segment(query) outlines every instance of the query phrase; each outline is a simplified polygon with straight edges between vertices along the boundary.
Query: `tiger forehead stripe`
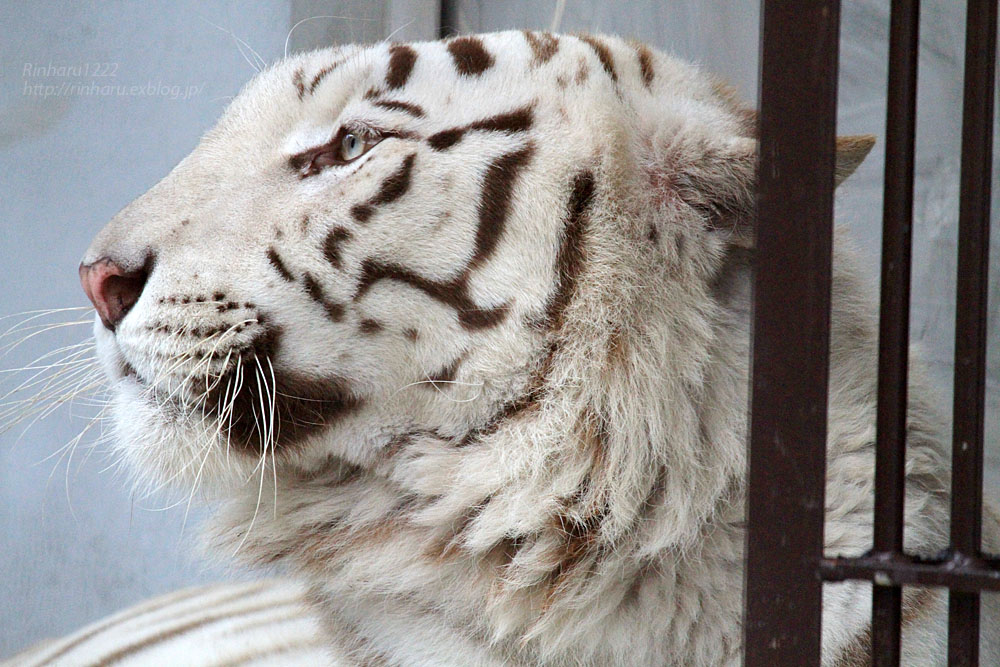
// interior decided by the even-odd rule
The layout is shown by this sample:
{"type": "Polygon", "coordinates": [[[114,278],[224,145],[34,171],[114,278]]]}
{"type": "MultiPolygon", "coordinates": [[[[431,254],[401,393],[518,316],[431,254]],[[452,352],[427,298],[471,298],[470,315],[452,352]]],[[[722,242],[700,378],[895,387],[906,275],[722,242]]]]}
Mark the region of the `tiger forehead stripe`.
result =
{"type": "Polygon", "coordinates": [[[309,93],[313,94],[323,79],[337,68],[343,61],[338,61],[321,69],[313,78],[309,86],[309,93]]]}
{"type": "Polygon", "coordinates": [[[451,55],[456,68],[460,74],[467,76],[476,76],[480,75],[494,64],[494,58],[486,49],[480,38],[468,36],[453,39],[448,42],[447,49],[451,55]]]}
{"type": "Polygon", "coordinates": [[[393,202],[403,196],[408,190],[415,161],[416,153],[411,153],[404,160],[400,167],[384,180],[378,192],[365,203],[355,205],[351,210],[352,215],[361,223],[367,222],[374,213],[377,207],[393,202]]]}
{"type": "Polygon", "coordinates": [[[389,47],[390,59],[386,76],[386,85],[391,89],[395,89],[402,88],[407,82],[417,58],[417,54],[415,50],[409,46],[400,44],[395,44],[389,47]]]}
{"type": "Polygon", "coordinates": [[[653,59],[651,51],[644,44],[636,43],[635,47],[640,68],[640,72],[644,85],[648,90],[651,86],[652,82],[654,78],[653,59]]]}
{"type": "Polygon", "coordinates": [[[432,148],[439,151],[448,149],[463,139],[466,133],[471,131],[501,132],[510,134],[529,131],[533,122],[532,106],[529,105],[512,111],[476,121],[466,125],[441,131],[429,137],[428,142],[432,148]]]}
{"type": "Polygon", "coordinates": [[[559,43],[559,39],[547,31],[539,34],[531,31],[524,31],[523,33],[526,41],[533,52],[532,66],[536,67],[546,63],[554,56],[558,49],[559,43]]]}
{"type": "Polygon", "coordinates": [[[293,84],[296,88],[298,99],[302,100],[305,94],[304,75],[303,67],[298,67],[293,76],[293,84]]]}
{"type": "Polygon", "coordinates": [[[617,83],[618,79],[617,73],[615,70],[613,58],[609,47],[598,39],[589,35],[578,35],[578,39],[589,45],[593,50],[602,64],[607,74],[609,75],[613,82],[617,83]]]}

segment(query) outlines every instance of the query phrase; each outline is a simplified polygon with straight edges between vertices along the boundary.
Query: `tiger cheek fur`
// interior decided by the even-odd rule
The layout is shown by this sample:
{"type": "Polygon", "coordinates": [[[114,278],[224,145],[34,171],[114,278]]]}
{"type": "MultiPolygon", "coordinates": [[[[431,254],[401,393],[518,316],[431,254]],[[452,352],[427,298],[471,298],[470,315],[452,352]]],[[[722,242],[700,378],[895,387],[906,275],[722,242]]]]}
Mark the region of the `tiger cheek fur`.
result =
{"type": "MultiPolygon", "coordinates": [[[[651,49],[615,38],[508,32],[436,42],[327,49],[285,59],[252,81],[190,156],[154,188],[123,210],[95,240],[84,261],[149,267],[143,294],[113,333],[96,323],[99,351],[115,384],[113,408],[120,449],[141,481],[203,491],[216,508],[206,531],[214,548],[248,562],[282,567],[309,582],[336,651],[363,664],[735,664],[739,662],[748,291],[755,147],[752,114],[711,77],[651,49]]],[[[858,362],[874,336],[850,274],[836,276],[833,346],[855,345],[843,356],[859,379],[838,395],[857,412],[871,409],[872,364],[858,362]]],[[[843,612],[824,625],[828,660],[864,632],[859,589],[846,586],[832,596],[843,612]]],[[[917,465],[927,506],[921,547],[938,539],[941,519],[935,473],[917,465]]],[[[831,452],[832,483],[849,487],[856,470],[836,456],[857,449],[859,434],[847,430],[831,452]]],[[[840,150],[841,174],[854,169],[872,144],[863,137],[840,150]]],[[[853,546],[867,534],[861,520],[842,531],[853,546]]],[[[866,507],[864,498],[846,495],[841,508],[866,507]]]]}

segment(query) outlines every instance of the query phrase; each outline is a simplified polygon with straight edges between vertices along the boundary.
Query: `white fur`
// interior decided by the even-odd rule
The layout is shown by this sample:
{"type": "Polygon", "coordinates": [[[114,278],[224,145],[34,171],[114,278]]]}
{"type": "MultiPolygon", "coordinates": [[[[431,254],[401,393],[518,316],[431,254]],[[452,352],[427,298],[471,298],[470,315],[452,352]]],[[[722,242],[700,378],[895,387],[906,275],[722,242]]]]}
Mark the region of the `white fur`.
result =
{"type": "MultiPolygon", "coordinates": [[[[481,38],[497,63],[478,76],[459,75],[443,42],[413,45],[418,57],[406,86],[381,96],[421,106],[424,118],[373,106],[364,93],[384,85],[389,47],[326,49],[290,58],[256,76],[195,151],[158,185],[123,210],[96,239],[85,260],[109,256],[138,267],[150,249],[157,259],[144,294],[113,336],[99,330],[98,346],[118,384],[115,415],[121,450],[145,484],[197,485],[219,507],[208,529],[218,554],[281,566],[310,584],[333,646],[350,658],[400,664],[621,664],[734,665],[740,663],[750,242],[754,149],[745,111],[709,75],[650,50],[654,79],[644,85],[637,48],[614,38],[600,38],[612,56],[617,83],[604,70],[594,48],[574,37],[561,37],[556,55],[540,64],[522,33],[498,33],[481,38]],[[226,364],[196,365],[177,341],[144,329],[156,320],[190,328],[220,323],[215,310],[204,304],[165,306],[159,298],[218,292],[256,305],[283,337],[273,368],[315,378],[344,377],[364,406],[298,443],[281,443],[263,455],[227,451],[225,429],[192,408],[226,364]],[[479,199],[489,162],[531,143],[534,153],[514,184],[505,228],[492,255],[469,272],[467,294],[482,309],[510,304],[502,324],[472,331],[460,325],[454,309],[399,281],[381,281],[355,300],[363,260],[399,263],[432,280],[449,281],[469,260],[475,245],[479,199]],[[388,138],[357,161],[300,180],[288,167],[288,156],[324,142],[349,122],[410,131],[420,138],[388,138]],[[536,326],[561,281],[555,270],[567,223],[567,200],[581,171],[593,173],[596,188],[583,222],[581,265],[569,303],[550,326],[536,326]],[[422,140],[431,134],[529,105],[534,121],[529,133],[470,132],[452,149],[435,151],[422,140]],[[362,224],[352,218],[351,206],[369,199],[409,153],[417,156],[408,191],[362,224]],[[342,323],[329,320],[301,286],[305,271],[318,278],[327,297],[347,306],[342,323]],[[322,256],[324,238],[337,225],[351,231],[337,271],[322,256]],[[494,424],[490,418],[540,384],[528,407],[494,424]],[[295,86],[334,62],[342,63],[300,100],[295,86]],[[454,384],[427,385],[427,378],[461,356],[454,384]],[[282,281],[265,257],[274,246],[297,280],[282,281]],[[155,394],[119,372],[121,358],[146,382],[165,376],[155,394]],[[376,335],[358,333],[366,317],[385,324],[376,335]],[[181,354],[178,368],[166,369],[162,356],[181,354]],[[479,428],[470,445],[457,443],[479,428]]],[[[826,538],[830,553],[858,554],[870,548],[876,335],[873,300],[838,236],[834,277],[826,538]]],[[[907,546],[931,554],[947,544],[947,474],[941,426],[915,360],[908,455],[907,546]]],[[[870,602],[867,586],[854,583],[826,587],[823,664],[833,665],[866,628],[870,602]]],[[[921,607],[904,630],[907,665],[941,664],[945,636],[938,611],[921,607]]],[[[233,346],[250,340],[263,329],[251,320],[249,329],[197,345],[233,346]]],[[[843,148],[839,177],[846,177],[867,150],[843,148]]],[[[993,602],[985,606],[984,637],[996,636],[993,602]]],[[[1000,661],[993,643],[984,646],[984,665],[1000,661]]]]}

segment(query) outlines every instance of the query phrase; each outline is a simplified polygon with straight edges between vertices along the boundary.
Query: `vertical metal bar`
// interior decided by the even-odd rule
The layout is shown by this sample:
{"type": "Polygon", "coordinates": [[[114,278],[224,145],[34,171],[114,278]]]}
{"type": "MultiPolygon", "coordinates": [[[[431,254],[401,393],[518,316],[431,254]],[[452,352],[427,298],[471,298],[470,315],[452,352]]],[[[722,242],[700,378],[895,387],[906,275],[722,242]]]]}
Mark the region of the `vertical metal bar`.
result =
{"type": "Polygon", "coordinates": [[[823,539],[830,288],[839,17],[839,0],[763,0],[760,71],[760,150],[750,430],[745,626],[745,664],[751,667],[782,665],[819,666],[822,587],[818,572],[823,539]]]}
{"type": "Polygon", "coordinates": [[[441,0],[384,0],[383,19],[384,35],[391,35],[391,40],[400,42],[438,39],[440,34],[441,0]]]}
{"type": "MultiPolygon", "coordinates": [[[[887,99],[885,183],[882,242],[877,435],[875,481],[874,528],[874,553],[879,557],[893,559],[902,553],[903,537],[909,324],[914,157],[919,26],[919,0],[893,0],[890,24],[888,87],[887,99]]],[[[894,667],[899,666],[902,588],[898,586],[874,586],[872,612],[872,664],[876,667],[894,667]]]]}
{"type": "Polygon", "coordinates": [[[445,39],[454,36],[458,31],[457,22],[458,6],[459,0],[441,0],[439,5],[438,38],[445,39]]]}
{"type": "MultiPolygon", "coordinates": [[[[997,19],[997,0],[968,0],[967,9],[959,221],[953,431],[951,527],[951,547],[957,559],[978,558],[981,546],[981,533],[984,399],[986,356],[987,290],[991,180],[993,106],[997,19]]],[[[979,594],[952,592],[949,597],[949,665],[977,665],[979,638],[979,594]]]]}

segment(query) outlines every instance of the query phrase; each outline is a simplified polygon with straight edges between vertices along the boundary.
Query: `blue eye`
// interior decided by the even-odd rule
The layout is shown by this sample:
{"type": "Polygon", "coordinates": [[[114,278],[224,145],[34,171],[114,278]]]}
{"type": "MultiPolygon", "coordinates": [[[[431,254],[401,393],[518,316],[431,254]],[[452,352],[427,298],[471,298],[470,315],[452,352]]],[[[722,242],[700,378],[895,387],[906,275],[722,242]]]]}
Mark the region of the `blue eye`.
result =
{"type": "Polygon", "coordinates": [[[351,133],[347,133],[343,135],[340,146],[340,159],[346,162],[356,159],[366,152],[366,142],[361,139],[358,135],[351,133]]]}
{"type": "Polygon", "coordinates": [[[382,140],[383,136],[377,132],[368,133],[356,131],[351,131],[342,128],[328,143],[300,153],[289,158],[289,165],[298,172],[300,178],[307,178],[316,174],[328,167],[343,166],[361,157],[373,148],[382,140]]]}

